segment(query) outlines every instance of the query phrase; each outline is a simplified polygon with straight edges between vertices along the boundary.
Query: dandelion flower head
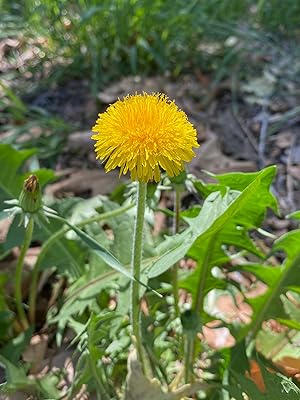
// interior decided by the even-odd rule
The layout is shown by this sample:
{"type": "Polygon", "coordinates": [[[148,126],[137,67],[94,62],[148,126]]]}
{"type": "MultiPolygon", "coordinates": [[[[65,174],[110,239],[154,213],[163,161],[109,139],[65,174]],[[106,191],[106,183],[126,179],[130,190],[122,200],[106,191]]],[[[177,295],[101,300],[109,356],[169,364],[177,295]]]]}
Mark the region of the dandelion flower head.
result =
{"type": "Polygon", "coordinates": [[[131,179],[143,182],[154,181],[159,182],[161,169],[165,170],[170,177],[178,175],[184,168],[184,163],[190,161],[195,155],[193,148],[198,147],[196,131],[184,112],[178,108],[174,102],[169,100],[167,96],[159,93],[155,94],[144,94],[129,95],[109,106],[105,112],[100,114],[92,130],[95,134],[91,137],[96,141],[95,150],[97,158],[105,162],[105,168],[107,172],[119,167],[121,174],[131,173],[131,179]]]}

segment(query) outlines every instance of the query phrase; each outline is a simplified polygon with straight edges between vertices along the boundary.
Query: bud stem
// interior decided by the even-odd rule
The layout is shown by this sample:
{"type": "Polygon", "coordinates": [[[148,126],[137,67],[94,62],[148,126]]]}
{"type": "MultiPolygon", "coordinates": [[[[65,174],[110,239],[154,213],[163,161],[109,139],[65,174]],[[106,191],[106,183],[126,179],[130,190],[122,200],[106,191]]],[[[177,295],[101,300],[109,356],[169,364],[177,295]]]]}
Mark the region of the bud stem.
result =
{"type": "Polygon", "coordinates": [[[24,240],[16,266],[15,277],[15,299],[18,316],[24,330],[26,330],[30,327],[23,307],[22,300],[22,276],[24,260],[27,251],[30,245],[32,237],[34,224],[33,217],[31,216],[25,231],[25,236],[24,240]]]}

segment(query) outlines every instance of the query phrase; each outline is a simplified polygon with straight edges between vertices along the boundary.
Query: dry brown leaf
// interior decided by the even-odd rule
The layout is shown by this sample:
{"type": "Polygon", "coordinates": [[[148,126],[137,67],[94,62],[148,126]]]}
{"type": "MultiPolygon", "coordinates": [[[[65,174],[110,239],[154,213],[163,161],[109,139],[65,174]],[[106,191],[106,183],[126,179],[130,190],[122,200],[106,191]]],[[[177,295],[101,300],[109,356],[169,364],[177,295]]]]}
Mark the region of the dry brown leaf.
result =
{"type": "Polygon", "coordinates": [[[252,161],[236,161],[228,157],[222,153],[221,146],[218,138],[216,134],[211,131],[206,132],[207,139],[200,147],[199,149],[196,149],[196,156],[189,165],[189,169],[193,174],[197,175],[197,173],[203,169],[215,173],[231,172],[238,171],[245,172],[256,171],[256,164],[252,161]]]}
{"type": "Polygon", "coordinates": [[[282,149],[290,148],[294,142],[294,137],[292,133],[293,132],[286,131],[280,133],[275,136],[274,135],[276,146],[282,149]]]}
{"type": "Polygon", "coordinates": [[[39,247],[30,247],[26,253],[24,262],[25,266],[29,267],[30,271],[34,266],[35,264],[41,248],[39,247]]]}
{"type": "Polygon", "coordinates": [[[85,152],[89,151],[93,152],[94,150],[94,145],[95,141],[92,140],[91,137],[92,134],[90,130],[88,131],[80,131],[71,133],[68,137],[68,142],[67,146],[70,151],[76,151],[85,152]]]}
{"type": "Polygon", "coordinates": [[[108,175],[104,170],[99,168],[100,169],[91,169],[79,170],[73,173],[68,177],[57,182],[53,184],[48,185],[46,189],[46,194],[56,196],[60,196],[71,193],[77,195],[88,192],[93,196],[100,194],[104,195],[105,194],[111,193],[114,189],[120,182],[117,171],[111,171],[108,175]]]}
{"type": "Polygon", "coordinates": [[[23,360],[28,363],[31,364],[30,371],[31,374],[37,374],[42,369],[42,365],[48,346],[48,335],[44,334],[40,335],[34,335],[31,339],[29,344],[25,350],[22,355],[23,360]]]}
{"type": "Polygon", "coordinates": [[[290,376],[294,376],[300,374],[300,359],[288,356],[285,356],[279,360],[276,360],[275,364],[279,367],[285,371],[283,372],[290,376]]]}
{"type": "Polygon", "coordinates": [[[234,346],[236,342],[234,338],[227,327],[219,327],[213,328],[207,325],[203,327],[203,338],[208,345],[210,347],[217,350],[233,347],[234,346]]]}
{"type": "Polygon", "coordinates": [[[230,294],[215,295],[212,291],[208,295],[208,302],[210,303],[209,307],[211,311],[216,317],[221,319],[229,323],[235,322],[246,323],[250,323],[253,312],[252,308],[245,302],[243,301],[243,297],[239,292],[234,300],[230,294]]]}
{"type": "Polygon", "coordinates": [[[165,93],[170,99],[175,100],[177,105],[187,113],[189,117],[193,116],[199,120],[200,110],[200,100],[202,100],[206,91],[202,84],[195,77],[186,75],[187,76],[182,76],[180,81],[171,81],[162,76],[150,77],[132,76],[121,79],[121,81],[114,83],[98,94],[100,101],[106,104],[110,104],[114,102],[119,98],[123,98],[125,95],[145,92],[149,93],[158,92],[165,93]]]}
{"type": "MultiPolygon", "coordinates": [[[[165,214],[161,212],[156,212],[154,216],[154,220],[153,235],[156,236],[160,234],[162,232],[166,225],[166,219],[167,219],[165,214]]],[[[162,197],[159,203],[159,208],[163,209],[166,208],[167,204],[166,199],[163,197],[162,197]]]]}
{"type": "Polygon", "coordinates": [[[2,220],[0,220],[0,244],[2,241],[2,243],[6,241],[6,237],[9,230],[9,228],[13,220],[13,218],[6,218],[2,220]]]}
{"type": "Polygon", "coordinates": [[[300,181],[300,165],[291,165],[293,166],[289,166],[288,169],[289,174],[294,178],[300,181]]]}
{"type": "Polygon", "coordinates": [[[122,98],[128,94],[132,94],[146,92],[150,93],[155,92],[161,92],[163,88],[164,84],[164,79],[160,77],[147,78],[143,78],[139,76],[134,77],[128,77],[124,78],[120,81],[107,87],[104,91],[99,92],[98,97],[101,102],[108,104],[115,102],[118,98],[122,98]]]}
{"type": "Polygon", "coordinates": [[[249,373],[246,373],[247,378],[248,377],[254,382],[261,392],[265,392],[266,389],[263,377],[259,364],[254,360],[250,360],[250,376],[249,373]]]}

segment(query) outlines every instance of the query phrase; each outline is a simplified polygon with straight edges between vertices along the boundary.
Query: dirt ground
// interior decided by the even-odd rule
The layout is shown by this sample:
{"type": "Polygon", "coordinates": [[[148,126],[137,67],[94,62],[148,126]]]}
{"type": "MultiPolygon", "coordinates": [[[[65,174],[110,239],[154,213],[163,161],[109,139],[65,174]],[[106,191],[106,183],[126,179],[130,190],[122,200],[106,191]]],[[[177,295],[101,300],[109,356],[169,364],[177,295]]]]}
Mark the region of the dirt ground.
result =
{"type": "Polygon", "coordinates": [[[136,77],[127,77],[98,93],[97,99],[93,99],[86,81],[70,81],[64,86],[42,92],[26,99],[28,105],[41,107],[54,114],[59,116],[76,128],[69,136],[66,144],[58,157],[56,169],[61,178],[59,182],[54,184],[51,190],[56,194],[70,193],[87,196],[110,191],[116,184],[116,177],[107,177],[94,157],[91,129],[99,112],[103,112],[108,105],[128,94],[139,92],[164,92],[183,109],[197,129],[201,146],[197,152],[197,156],[189,165],[190,172],[199,177],[204,177],[202,170],[218,173],[234,171],[250,172],[274,163],[278,168],[277,178],[273,186],[274,194],[278,196],[282,214],[285,215],[300,208],[300,117],[291,113],[296,108],[296,100],[276,98],[267,106],[247,102],[247,93],[242,90],[233,96],[231,82],[222,82],[212,90],[207,76],[182,76],[177,82],[161,77],[146,78],[136,77]],[[103,185],[94,185],[96,176],[103,180],[103,185]],[[292,118],[288,118],[290,112],[292,118]]]}

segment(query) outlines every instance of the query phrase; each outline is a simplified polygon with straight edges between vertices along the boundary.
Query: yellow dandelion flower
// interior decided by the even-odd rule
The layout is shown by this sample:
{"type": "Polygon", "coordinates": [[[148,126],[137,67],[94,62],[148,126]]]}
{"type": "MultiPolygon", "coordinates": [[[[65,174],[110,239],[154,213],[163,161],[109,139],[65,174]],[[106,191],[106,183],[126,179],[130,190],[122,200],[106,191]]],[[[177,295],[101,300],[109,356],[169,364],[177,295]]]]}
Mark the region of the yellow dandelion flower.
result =
{"type": "Polygon", "coordinates": [[[96,140],[95,149],[98,158],[105,162],[105,168],[107,172],[120,166],[120,175],[130,171],[132,180],[137,180],[141,182],[147,182],[153,180],[159,183],[160,177],[160,169],[165,170],[170,177],[178,175],[184,168],[184,162],[189,162],[195,155],[192,148],[199,147],[195,128],[188,120],[186,114],[164,95],[159,93],[155,94],[144,94],[129,95],[109,106],[105,112],[99,115],[95,125],[91,130],[95,133],[91,138],[96,140]]]}

